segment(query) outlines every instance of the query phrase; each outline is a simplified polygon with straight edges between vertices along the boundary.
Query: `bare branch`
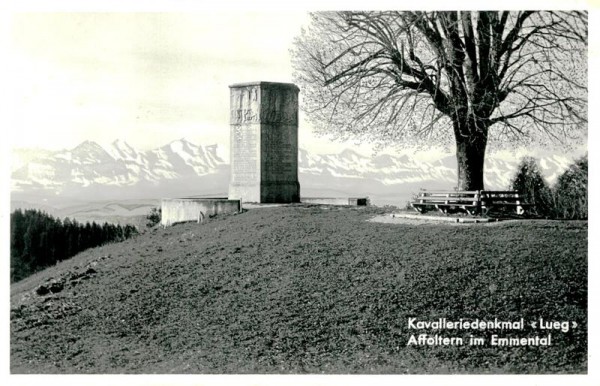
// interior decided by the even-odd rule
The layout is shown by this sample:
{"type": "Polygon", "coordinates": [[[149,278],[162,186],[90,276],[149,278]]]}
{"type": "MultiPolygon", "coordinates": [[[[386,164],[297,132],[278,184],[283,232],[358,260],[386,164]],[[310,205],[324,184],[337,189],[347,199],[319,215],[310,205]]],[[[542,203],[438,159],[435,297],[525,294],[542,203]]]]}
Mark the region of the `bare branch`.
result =
{"type": "Polygon", "coordinates": [[[304,107],[314,125],[323,133],[333,133],[343,138],[359,137],[382,141],[399,140],[418,145],[424,139],[439,138],[445,140],[480,137],[487,138],[488,131],[493,131],[495,139],[511,141],[538,136],[540,140],[586,133],[587,97],[587,12],[522,11],[518,12],[412,12],[382,11],[378,12],[323,12],[313,14],[311,27],[296,41],[292,55],[296,81],[304,91],[304,107]]]}

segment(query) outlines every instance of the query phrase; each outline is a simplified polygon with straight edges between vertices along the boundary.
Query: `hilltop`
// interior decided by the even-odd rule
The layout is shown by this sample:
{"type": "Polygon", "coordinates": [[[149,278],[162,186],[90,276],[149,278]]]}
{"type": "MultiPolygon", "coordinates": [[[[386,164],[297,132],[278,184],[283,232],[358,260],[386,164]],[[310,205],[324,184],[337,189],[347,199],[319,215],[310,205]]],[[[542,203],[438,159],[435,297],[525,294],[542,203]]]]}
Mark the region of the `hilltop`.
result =
{"type": "Polygon", "coordinates": [[[469,225],[429,224],[395,225],[366,222],[384,209],[298,205],[250,210],[241,214],[211,218],[201,224],[187,223],[165,229],[157,228],[124,242],[91,249],[11,286],[11,373],[476,373],[585,373],[587,369],[587,222],[532,221],[469,225]],[[408,329],[409,317],[427,321],[469,319],[518,321],[551,320],[576,322],[568,332],[534,330],[528,326],[522,331],[428,331],[408,329]],[[406,346],[410,336],[424,333],[467,338],[469,334],[489,338],[493,334],[516,337],[553,334],[551,347],[406,346]]]}

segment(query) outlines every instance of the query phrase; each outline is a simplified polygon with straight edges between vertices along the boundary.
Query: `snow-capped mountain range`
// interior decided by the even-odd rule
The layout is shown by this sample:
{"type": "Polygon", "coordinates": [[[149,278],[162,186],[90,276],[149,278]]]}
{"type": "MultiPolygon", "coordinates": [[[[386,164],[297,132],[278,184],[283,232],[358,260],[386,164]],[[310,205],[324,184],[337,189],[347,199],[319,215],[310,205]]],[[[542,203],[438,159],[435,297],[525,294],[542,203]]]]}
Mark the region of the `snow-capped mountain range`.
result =
{"type": "Polygon", "coordinates": [[[61,190],[62,186],[75,184],[84,187],[96,185],[131,186],[143,181],[155,183],[187,176],[198,176],[214,173],[224,162],[216,153],[217,146],[197,146],[185,140],[178,140],[156,149],[143,152],[138,151],[122,140],[113,142],[109,148],[105,149],[95,142],[85,141],[73,149],[54,152],[43,152],[37,155],[30,151],[16,151],[13,164],[13,188],[35,186],[61,190]]]}
{"type": "MultiPolygon", "coordinates": [[[[12,195],[29,194],[72,197],[85,197],[91,199],[122,198],[157,198],[176,195],[226,194],[229,177],[229,165],[218,154],[218,145],[202,146],[180,139],[158,148],[146,151],[139,151],[123,141],[114,141],[107,149],[94,142],[86,141],[72,149],[57,151],[18,149],[13,152],[12,177],[12,195]]],[[[457,177],[455,156],[447,156],[428,162],[419,161],[406,155],[396,156],[385,154],[368,157],[347,149],[337,154],[312,154],[302,148],[299,152],[299,176],[303,196],[366,195],[373,197],[402,197],[401,202],[421,188],[441,188],[450,189],[455,186],[457,177]]],[[[506,161],[492,155],[487,156],[485,168],[485,181],[487,189],[507,189],[516,171],[519,159],[506,161]]],[[[540,168],[550,184],[574,161],[570,157],[559,155],[552,155],[540,159],[540,168]]]]}

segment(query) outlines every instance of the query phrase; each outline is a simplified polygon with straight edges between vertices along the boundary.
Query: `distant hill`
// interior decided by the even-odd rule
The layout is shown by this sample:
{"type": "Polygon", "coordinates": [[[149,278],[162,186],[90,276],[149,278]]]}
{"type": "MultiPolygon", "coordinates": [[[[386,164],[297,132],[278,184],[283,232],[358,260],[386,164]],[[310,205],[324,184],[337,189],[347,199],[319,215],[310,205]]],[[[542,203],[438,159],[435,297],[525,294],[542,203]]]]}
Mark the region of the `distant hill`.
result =
{"type": "MultiPolygon", "coordinates": [[[[123,141],[115,141],[106,149],[93,141],[85,141],[73,149],[57,151],[18,149],[13,152],[12,187],[12,199],[40,204],[50,201],[56,203],[77,200],[93,201],[100,200],[154,199],[171,196],[208,195],[225,195],[228,189],[230,168],[226,161],[219,157],[218,145],[202,146],[180,139],[155,149],[141,152],[123,141]]],[[[446,156],[427,162],[417,160],[406,155],[398,156],[384,154],[368,157],[348,149],[343,150],[337,154],[313,154],[301,148],[299,154],[299,175],[302,196],[329,196],[333,195],[360,196],[368,195],[374,203],[391,203],[402,205],[421,188],[441,188],[450,189],[456,185],[456,161],[454,156],[446,156]]],[[[490,155],[486,158],[485,171],[485,182],[487,187],[493,189],[506,189],[517,168],[519,159],[507,160],[490,155]]],[[[548,181],[553,184],[557,177],[573,161],[567,156],[551,155],[541,159],[541,169],[548,181]]]]}

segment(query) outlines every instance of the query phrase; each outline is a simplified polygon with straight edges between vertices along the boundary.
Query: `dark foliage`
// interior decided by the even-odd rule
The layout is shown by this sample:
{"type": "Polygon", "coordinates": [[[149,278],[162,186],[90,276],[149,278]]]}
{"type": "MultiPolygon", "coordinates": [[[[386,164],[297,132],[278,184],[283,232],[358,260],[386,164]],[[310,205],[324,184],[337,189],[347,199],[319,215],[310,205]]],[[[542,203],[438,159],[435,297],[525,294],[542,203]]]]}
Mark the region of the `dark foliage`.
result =
{"type": "Polygon", "coordinates": [[[154,207],[146,217],[147,221],[146,225],[149,229],[160,223],[161,219],[161,208],[157,207],[154,207]]]}
{"type": "Polygon", "coordinates": [[[534,204],[535,212],[539,215],[546,217],[551,217],[553,213],[553,202],[552,191],[544,179],[540,171],[536,160],[531,157],[526,157],[522,159],[517,172],[511,184],[511,190],[515,190],[524,195],[526,202],[534,204]]]}
{"type": "Polygon", "coordinates": [[[587,155],[573,163],[559,178],[554,190],[555,206],[555,214],[557,218],[570,219],[588,219],[588,160],[587,155]]]}
{"type": "Polygon", "coordinates": [[[522,160],[510,188],[519,192],[524,195],[526,202],[534,204],[534,212],[547,218],[580,220],[588,218],[588,160],[586,155],[572,164],[558,179],[555,185],[551,189],[544,179],[534,158],[526,157],[522,160]]]}
{"type": "Polygon", "coordinates": [[[11,283],[20,280],[44,268],[71,257],[83,250],[114,241],[121,241],[137,234],[137,229],[130,225],[122,226],[105,223],[101,225],[94,222],[82,224],[65,217],[64,222],[38,210],[23,210],[18,209],[11,214],[11,283]]]}

